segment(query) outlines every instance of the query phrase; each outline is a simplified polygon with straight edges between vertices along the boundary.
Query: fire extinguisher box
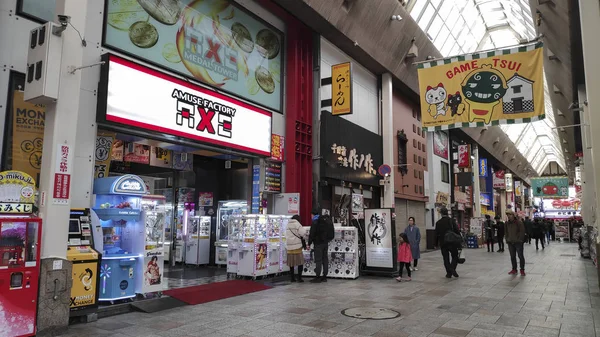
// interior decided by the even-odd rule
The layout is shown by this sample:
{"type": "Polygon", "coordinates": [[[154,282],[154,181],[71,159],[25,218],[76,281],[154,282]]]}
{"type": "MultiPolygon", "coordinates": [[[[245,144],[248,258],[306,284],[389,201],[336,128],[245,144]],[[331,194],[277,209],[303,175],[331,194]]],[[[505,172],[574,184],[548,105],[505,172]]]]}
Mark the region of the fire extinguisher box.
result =
{"type": "Polygon", "coordinates": [[[20,337],[25,336],[34,336],[36,332],[36,318],[40,257],[40,245],[42,221],[38,218],[0,218],[0,325],[3,335],[20,337]]]}

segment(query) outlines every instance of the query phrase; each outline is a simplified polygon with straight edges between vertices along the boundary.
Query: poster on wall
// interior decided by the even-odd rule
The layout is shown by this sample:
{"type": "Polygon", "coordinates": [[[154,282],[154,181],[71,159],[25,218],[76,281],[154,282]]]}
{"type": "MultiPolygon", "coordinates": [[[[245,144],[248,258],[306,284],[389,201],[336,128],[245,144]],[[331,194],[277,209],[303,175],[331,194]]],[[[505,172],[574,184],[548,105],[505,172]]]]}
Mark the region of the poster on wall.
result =
{"type": "Polygon", "coordinates": [[[437,131],[434,133],[433,148],[434,154],[444,159],[448,159],[448,150],[449,146],[448,135],[443,131],[437,131]]]}
{"type": "Polygon", "coordinates": [[[471,164],[471,153],[470,146],[471,145],[468,144],[464,145],[459,145],[458,148],[458,167],[461,168],[470,168],[471,164]]]}
{"type": "Polygon", "coordinates": [[[214,87],[275,110],[281,110],[282,94],[283,34],[237,5],[232,1],[210,0],[146,1],[115,0],[106,2],[104,29],[104,45],[214,87]]]}
{"type": "Polygon", "coordinates": [[[95,171],[94,178],[101,178],[108,177],[110,168],[111,156],[111,152],[115,138],[116,134],[113,132],[109,132],[99,131],[96,138],[95,155],[95,171]]]}
{"type": "MultiPolygon", "coordinates": [[[[73,263],[72,268],[73,281],[71,291],[70,309],[90,306],[95,304],[97,301],[96,297],[97,289],[97,279],[96,274],[98,270],[98,262],[83,262],[81,263],[73,263]]],[[[92,256],[97,259],[97,253],[93,251],[92,256]]]]}
{"type": "Polygon", "coordinates": [[[264,192],[271,192],[278,193],[282,191],[281,185],[282,179],[282,164],[278,163],[267,162],[265,166],[265,179],[264,192]]]}
{"type": "Polygon", "coordinates": [[[214,200],[213,193],[211,192],[200,192],[199,195],[199,207],[212,207],[213,205],[213,198],[214,200]]]}
{"type": "Polygon", "coordinates": [[[177,170],[186,171],[192,171],[193,169],[193,159],[194,155],[185,153],[173,152],[172,157],[173,155],[173,168],[177,170]]]}
{"type": "Polygon", "coordinates": [[[12,170],[24,172],[39,181],[39,176],[42,160],[43,140],[44,136],[45,118],[45,106],[30,103],[23,100],[24,92],[19,90],[14,90],[12,103],[13,109],[12,149],[12,170]]]}
{"type": "Polygon", "coordinates": [[[252,186],[252,197],[251,210],[251,214],[258,214],[260,206],[261,201],[260,194],[260,165],[253,165],[252,186]]]}
{"type": "Polygon", "coordinates": [[[543,119],[545,115],[543,65],[543,43],[538,43],[508,49],[463,55],[450,58],[419,63],[417,68],[421,95],[421,113],[424,130],[431,131],[442,129],[473,127],[482,127],[488,125],[527,123],[543,119]]]}
{"type": "Polygon", "coordinates": [[[514,192],[516,197],[520,197],[523,195],[522,192],[522,182],[518,180],[515,180],[514,183],[514,192]]]}
{"type": "Polygon", "coordinates": [[[145,164],[149,164],[150,156],[150,146],[141,144],[131,143],[126,143],[124,149],[124,161],[127,162],[145,164]]]}
{"type": "Polygon", "coordinates": [[[534,197],[549,198],[557,198],[561,199],[568,198],[569,182],[568,177],[555,176],[557,177],[545,177],[531,178],[531,183],[534,197]]]}
{"type": "MultiPolygon", "coordinates": [[[[144,282],[143,286],[144,292],[150,292],[163,290],[165,288],[163,284],[164,264],[164,258],[161,254],[160,256],[155,255],[153,256],[148,256],[144,257],[144,278],[143,276],[144,282]]],[[[147,255],[152,255],[152,253],[147,253],[147,255]]]]}
{"type": "Polygon", "coordinates": [[[172,168],[172,151],[168,150],[158,147],[151,147],[150,164],[152,166],[168,168],[172,168]]]}
{"type": "Polygon", "coordinates": [[[392,221],[391,215],[393,211],[392,209],[365,209],[365,227],[366,259],[366,266],[369,267],[395,269],[395,254],[394,249],[395,237],[395,227],[392,221]]]}
{"type": "Polygon", "coordinates": [[[495,170],[493,173],[493,188],[504,189],[506,188],[505,174],[505,170],[495,170]]]}
{"type": "Polygon", "coordinates": [[[122,162],[124,159],[124,141],[116,139],[115,139],[112,145],[111,154],[111,161],[115,161],[122,162]]]}
{"type": "Polygon", "coordinates": [[[188,141],[198,141],[217,146],[267,157],[271,155],[271,129],[272,113],[232,97],[193,84],[178,77],[171,76],[111,54],[104,54],[99,87],[99,104],[97,116],[98,122],[124,127],[150,131],[160,134],[167,134],[188,141]],[[144,83],[143,87],[138,83],[144,83]]]}

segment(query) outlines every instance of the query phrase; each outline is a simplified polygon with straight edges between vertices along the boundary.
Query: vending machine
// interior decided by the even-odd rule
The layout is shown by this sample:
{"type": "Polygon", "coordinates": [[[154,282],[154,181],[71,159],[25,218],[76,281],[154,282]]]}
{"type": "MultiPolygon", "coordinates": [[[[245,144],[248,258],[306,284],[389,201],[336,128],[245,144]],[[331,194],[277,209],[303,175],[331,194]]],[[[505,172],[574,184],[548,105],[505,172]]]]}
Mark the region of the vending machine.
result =
{"type": "Polygon", "coordinates": [[[147,195],[142,198],[142,217],[145,228],[145,241],[143,249],[143,258],[137,266],[136,293],[143,294],[158,292],[162,292],[166,287],[163,278],[164,270],[165,248],[164,250],[165,236],[166,206],[166,197],[158,195],[147,195]]]}
{"type": "Polygon", "coordinates": [[[99,291],[98,282],[100,271],[100,261],[103,255],[94,248],[94,243],[93,228],[91,222],[90,209],[72,209],[70,213],[67,255],[67,259],[73,263],[72,272],[72,276],[73,284],[71,289],[70,304],[70,316],[74,317],[87,315],[97,312],[98,304],[99,291]]]}
{"type": "Polygon", "coordinates": [[[38,288],[40,261],[40,246],[42,223],[41,219],[35,218],[0,218],[0,334],[4,336],[34,336],[36,332],[36,323],[38,288]]]}
{"type": "Polygon", "coordinates": [[[209,263],[210,248],[211,216],[190,216],[188,220],[187,228],[188,232],[186,239],[186,247],[185,260],[186,264],[205,265],[209,263]]]}
{"type": "Polygon", "coordinates": [[[99,300],[113,302],[117,300],[128,299],[135,297],[136,291],[137,265],[143,263],[145,248],[145,225],[142,218],[142,197],[147,194],[146,184],[140,177],[133,175],[125,175],[117,177],[99,178],[94,181],[94,206],[93,210],[100,222],[103,232],[102,249],[101,247],[102,256],[99,276],[100,289],[99,300]]]}
{"type": "Polygon", "coordinates": [[[219,201],[217,213],[215,251],[215,265],[228,265],[228,244],[231,239],[228,237],[230,220],[231,216],[244,215],[247,213],[247,200],[229,200],[225,201],[219,201]]]}

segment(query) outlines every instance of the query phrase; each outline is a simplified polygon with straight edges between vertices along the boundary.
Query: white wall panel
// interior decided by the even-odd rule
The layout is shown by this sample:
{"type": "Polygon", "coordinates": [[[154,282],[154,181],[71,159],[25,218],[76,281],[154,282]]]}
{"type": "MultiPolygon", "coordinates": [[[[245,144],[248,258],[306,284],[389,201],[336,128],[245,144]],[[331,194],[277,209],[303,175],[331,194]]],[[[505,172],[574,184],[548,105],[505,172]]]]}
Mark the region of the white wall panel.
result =
{"type": "MultiPolygon", "coordinates": [[[[378,99],[378,84],[377,77],[325,39],[321,37],[321,78],[331,77],[331,66],[337,64],[348,62],[352,62],[352,93],[353,113],[342,117],[368,130],[381,135],[380,128],[380,117],[378,99]]],[[[321,100],[332,99],[331,85],[321,86],[321,100]]],[[[331,111],[331,108],[323,108],[323,110],[331,111]]]]}

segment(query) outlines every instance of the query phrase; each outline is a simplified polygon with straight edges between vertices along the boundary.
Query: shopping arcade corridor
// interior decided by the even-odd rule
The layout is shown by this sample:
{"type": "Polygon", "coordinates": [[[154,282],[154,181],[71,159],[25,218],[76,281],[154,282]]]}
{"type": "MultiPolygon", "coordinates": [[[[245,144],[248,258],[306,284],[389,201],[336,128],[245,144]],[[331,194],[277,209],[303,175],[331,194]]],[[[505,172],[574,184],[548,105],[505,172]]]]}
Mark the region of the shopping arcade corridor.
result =
{"type": "Polygon", "coordinates": [[[281,285],[265,291],[196,306],[187,306],[151,314],[133,313],[106,318],[93,323],[71,326],[67,336],[111,336],[115,337],[136,336],[280,336],[400,336],[466,336],[505,337],[528,336],[600,336],[600,294],[597,271],[591,261],[580,257],[576,244],[553,243],[544,250],[535,251],[535,244],[525,246],[527,277],[509,276],[510,263],[508,253],[487,253],[485,248],[467,251],[467,263],[458,267],[460,278],[448,280],[444,276],[441,255],[437,252],[424,253],[411,283],[399,283],[390,278],[362,277],[354,281],[331,280],[327,283],[316,285],[308,283],[281,285]],[[388,308],[400,311],[401,317],[389,320],[362,320],[343,316],[340,311],[354,307],[388,308]]]}

